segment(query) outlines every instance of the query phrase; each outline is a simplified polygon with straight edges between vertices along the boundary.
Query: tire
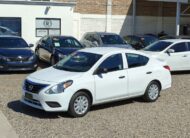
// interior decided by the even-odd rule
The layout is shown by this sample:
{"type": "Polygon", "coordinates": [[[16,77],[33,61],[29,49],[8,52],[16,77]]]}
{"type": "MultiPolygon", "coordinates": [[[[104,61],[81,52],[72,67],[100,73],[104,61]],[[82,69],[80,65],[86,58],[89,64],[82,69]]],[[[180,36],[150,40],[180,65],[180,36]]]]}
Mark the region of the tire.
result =
{"type": "Polygon", "coordinates": [[[151,81],[153,82],[150,82],[146,89],[145,93],[143,97],[146,102],[155,102],[158,98],[160,94],[161,87],[159,83],[155,81],[151,81]]]}
{"type": "Polygon", "coordinates": [[[71,99],[69,106],[69,111],[68,111],[71,116],[76,118],[77,117],[81,117],[85,116],[88,112],[90,108],[91,104],[91,100],[89,96],[89,95],[84,92],[80,91],[82,92],[77,92],[76,95],[75,93],[71,99]]]}
{"type": "Polygon", "coordinates": [[[50,63],[52,66],[56,63],[54,58],[53,55],[50,59],[50,63]]]}

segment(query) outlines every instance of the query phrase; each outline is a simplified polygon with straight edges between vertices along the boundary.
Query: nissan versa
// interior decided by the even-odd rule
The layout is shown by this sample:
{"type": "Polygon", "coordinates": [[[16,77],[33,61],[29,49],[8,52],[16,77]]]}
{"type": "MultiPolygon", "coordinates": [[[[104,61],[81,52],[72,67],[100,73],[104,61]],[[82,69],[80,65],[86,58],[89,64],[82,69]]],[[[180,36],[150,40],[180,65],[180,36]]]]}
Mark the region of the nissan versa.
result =
{"type": "Polygon", "coordinates": [[[37,68],[37,59],[34,53],[30,48],[33,45],[28,45],[23,39],[17,36],[0,36],[0,71],[14,71],[31,70],[36,70],[37,68]]]}
{"type": "Polygon", "coordinates": [[[52,112],[61,111],[67,111],[74,117],[82,117],[87,113],[92,105],[130,98],[142,96],[147,102],[152,102],[156,101],[160,94],[161,90],[171,87],[171,76],[169,68],[165,63],[137,51],[118,48],[100,48],[89,48],[78,51],[70,55],[51,67],[35,72],[27,77],[23,84],[23,93],[21,102],[32,107],[52,112]]]}

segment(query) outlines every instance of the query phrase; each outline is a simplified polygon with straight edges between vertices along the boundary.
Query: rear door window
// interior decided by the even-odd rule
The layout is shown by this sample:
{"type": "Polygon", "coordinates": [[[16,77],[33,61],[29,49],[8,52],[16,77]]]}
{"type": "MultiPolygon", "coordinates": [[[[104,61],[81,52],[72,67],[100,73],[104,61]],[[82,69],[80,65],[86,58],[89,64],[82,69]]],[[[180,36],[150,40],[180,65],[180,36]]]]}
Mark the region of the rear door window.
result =
{"type": "Polygon", "coordinates": [[[144,66],[148,63],[149,59],[150,58],[141,55],[128,53],[127,52],[126,56],[128,64],[128,68],[132,68],[144,66]]]}
{"type": "Polygon", "coordinates": [[[190,42],[187,43],[188,47],[188,51],[190,51],[190,42]]]}

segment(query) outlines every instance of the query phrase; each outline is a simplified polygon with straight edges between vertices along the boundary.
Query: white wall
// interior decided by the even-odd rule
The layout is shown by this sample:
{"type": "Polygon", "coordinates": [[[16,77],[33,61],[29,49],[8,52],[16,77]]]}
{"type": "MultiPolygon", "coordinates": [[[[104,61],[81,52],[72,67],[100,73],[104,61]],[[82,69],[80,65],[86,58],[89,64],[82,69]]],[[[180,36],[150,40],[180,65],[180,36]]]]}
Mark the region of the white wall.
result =
{"type": "MultiPolygon", "coordinates": [[[[137,16],[136,19],[136,27],[135,25],[136,34],[141,34],[150,33],[157,34],[162,31],[164,31],[168,34],[173,35],[175,35],[175,17],[162,17],[142,16],[137,16]]],[[[103,31],[103,33],[106,29],[106,17],[105,15],[87,14],[76,14],[75,12],[75,23],[77,20],[78,25],[77,26],[75,25],[74,32],[74,36],[79,39],[81,39],[82,35],[86,32],[97,31],[103,31]],[[78,33],[77,30],[80,30],[78,33]]],[[[111,32],[113,32],[121,35],[122,36],[128,35],[132,34],[133,28],[132,16],[118,15],[112,15],[111,26],[111,32]]],[[[190,17],[184,17],[182,18],[181,19],[181,24],[185,24],[189,23],[190,25],[190,17]]]]}
{"type": "Polygon", "coordinates": [[[39,37],[36,37],[36,31],[35,22],[36,18],[61,18],[61,34],[64,35],[73,35],[73,8],[68,6],[50,6],[50,9],[47,15],[45,15],[45,12],[46,6],[40,5],[21,5],[13,4],[15,5],[5,4],[0,4],[0,17],[21,17],[22,29],[22,37],[29,43],[36,43],[37,40],[39,40],[39,37]]]}

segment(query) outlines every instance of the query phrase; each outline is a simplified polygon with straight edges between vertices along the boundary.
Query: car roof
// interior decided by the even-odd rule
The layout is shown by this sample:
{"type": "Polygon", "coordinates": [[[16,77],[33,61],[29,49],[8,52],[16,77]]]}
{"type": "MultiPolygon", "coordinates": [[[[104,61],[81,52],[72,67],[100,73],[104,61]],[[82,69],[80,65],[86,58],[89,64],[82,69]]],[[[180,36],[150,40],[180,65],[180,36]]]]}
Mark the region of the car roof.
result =
{"type": "Polygon", "coordinates": [[[68,38],[75,38],[71,36],[58,35],[49,35],[48,37],[54,38],[53,37],[68,38]]]}
{"type": "Polygon", "coordinates": [[[147,37],[151,38],[155,38],[157,37],[150,35],[145,35],[147,34],[143,35],[128,35],[125,37],[130,37],[143,38],[147,38],[147,37]]]}
{"type": "Polygon", "coordinates": [[[22,38],[20,36],[10,35],[0,35],[0,38],[22,38]]]}
{"type": "Polygon", "coordinates": [[[123,53],[123,52],[127,53],[131,53],[144,55],[148,56],[147,55],[141,52],[134,50],[123,48],[109,47],[93,47],[91,48],[87,48],[79,50],[79,51],[84,52],[97,54],[102,55],[110,54],[119,53],[123,53]]]}
{"type": "Polygon", "coordinates": [[[186,39],[167,39],[165,40],[159,40],[162,41],[174,43],[185,42],[190,42],[190,40],[186,39]]]}
{"type": "Polygon", "coordinates": [[[88,32],[85,34],[92,34],[105,35],[119,35],[119,34],[108,32],[88,32]]]}

